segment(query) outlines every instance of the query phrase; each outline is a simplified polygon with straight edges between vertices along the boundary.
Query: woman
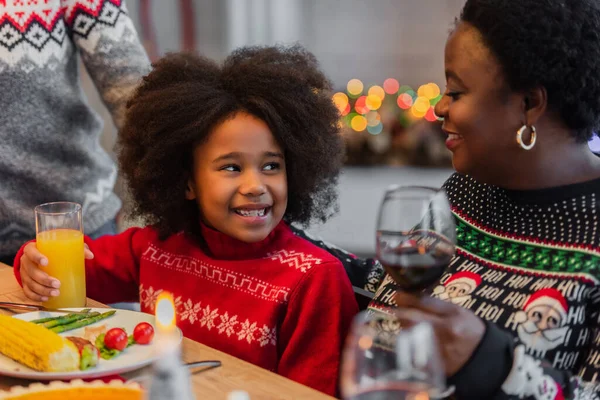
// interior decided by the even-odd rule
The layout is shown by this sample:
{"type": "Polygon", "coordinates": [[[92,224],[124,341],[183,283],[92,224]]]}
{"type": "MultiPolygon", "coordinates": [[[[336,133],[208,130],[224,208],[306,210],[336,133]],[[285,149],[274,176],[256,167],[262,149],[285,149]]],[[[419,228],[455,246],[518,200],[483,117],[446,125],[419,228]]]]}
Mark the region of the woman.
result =
{"type": "Polygon", "coordinates": [[[418,297],[396,291],[389,277],[384,280],[371,307],[378,310],[394,304],[401,319],[431,322],[438,336],[450,385],[455,385],[458,399],[597,399],[600,392],[594,383],[600,371],[599,287],[600,247],[597,216],[600,212],[600,160],[590,152],[586,143],[600,124],[600,4],[594,0],[467,0],[456,26],[446,43],[445,58],[447,89],[435,112],[444,119],[443,126],[457,173],[444,184],[457,221],[458,251],[440,282],[429,290],[432,296],[418,297]]]}

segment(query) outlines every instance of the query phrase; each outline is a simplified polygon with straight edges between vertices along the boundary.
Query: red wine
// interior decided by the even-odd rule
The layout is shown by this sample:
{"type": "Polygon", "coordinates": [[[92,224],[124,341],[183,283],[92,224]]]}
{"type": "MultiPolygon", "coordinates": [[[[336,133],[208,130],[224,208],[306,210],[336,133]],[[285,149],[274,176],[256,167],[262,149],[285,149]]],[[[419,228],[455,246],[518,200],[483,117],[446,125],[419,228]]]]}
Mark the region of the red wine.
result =
{"type": "Polygon", "coordinates": [[[350,400],[429,400],[429,396],[427,394],[427,387],[422,384],[406,382],[400,382],[396,383],[391,383],[386,385],[368,389],[350,398],[350,400]]]}
{"type": "Polygon", "coordinates": [[[410,235],[399,232],[379,231],[377,235],[378,259],[391,277],[404,291],[420,291],[434,284],[442,275],[452,257],[454,250],[453,245],[439,235],[425,231],[411,232],[410,235]]]}

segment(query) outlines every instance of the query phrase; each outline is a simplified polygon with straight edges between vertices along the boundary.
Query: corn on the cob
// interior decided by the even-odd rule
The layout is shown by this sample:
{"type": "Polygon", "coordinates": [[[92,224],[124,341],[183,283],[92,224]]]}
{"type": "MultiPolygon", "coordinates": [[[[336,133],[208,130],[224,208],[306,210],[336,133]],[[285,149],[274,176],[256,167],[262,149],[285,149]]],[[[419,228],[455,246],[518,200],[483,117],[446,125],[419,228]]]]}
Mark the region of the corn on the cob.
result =
{"type": "Polygon", "coordinates": [[[0,353],[35,370],[45,372],[62,372],[79,370],[79,353],[76,346],[66,339],[44,327],[25,321],[6,316],[0,314],[0,353]]]}

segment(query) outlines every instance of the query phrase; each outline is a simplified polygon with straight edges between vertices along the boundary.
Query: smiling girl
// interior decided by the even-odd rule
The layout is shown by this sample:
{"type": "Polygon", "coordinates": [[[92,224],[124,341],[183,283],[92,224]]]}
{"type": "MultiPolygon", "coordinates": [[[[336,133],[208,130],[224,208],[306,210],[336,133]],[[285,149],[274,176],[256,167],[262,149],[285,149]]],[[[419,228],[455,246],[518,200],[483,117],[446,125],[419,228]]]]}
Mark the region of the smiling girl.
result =
{"type": "MultiPolygon", "coordinates": [[[[135,205],[134,214],[145,219],[149,226],[130,229],[118,235],[85,241],[89,248],[86,264],[87,296],[106,303],[140,300],[142,311],[153,314],[156,299],[161,290],[174,293],[179,325],[185,336],[332,395],[336,393],[340,353],[343,340],[357,307],[350,283],[339,260],[324,250],[293,234],[287,224],[327,219],[335,202],[335,185],[341,163],[342,143],[337,131],[338,113],[330,98],[330,84],[317,67],[316,58],[300,47],[284,48],[244,48],[233,53],[221,66],[207,59],[189,54],[172,54],[158,61],[130,101],[126,125],[121,133],[119,162],[130,187],[135,205]]],[[[28,297],[39,302],[59,293],[61,284],[38,268],[48,261],[31,242],[20,251],[14,270],[28,297]]]]}

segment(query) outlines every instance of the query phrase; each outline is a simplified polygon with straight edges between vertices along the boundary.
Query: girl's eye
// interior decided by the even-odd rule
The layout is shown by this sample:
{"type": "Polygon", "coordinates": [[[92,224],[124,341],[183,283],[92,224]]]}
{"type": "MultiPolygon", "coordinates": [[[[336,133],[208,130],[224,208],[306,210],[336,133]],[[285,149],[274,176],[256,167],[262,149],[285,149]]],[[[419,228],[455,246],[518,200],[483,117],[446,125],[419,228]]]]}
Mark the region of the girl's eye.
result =
{"type": "Polygon", "coordinates": [[[280,167],[281,167],[279,163],[273,162],[274,163],[269,163],[265,165],[263,169],[267,171],[272,171],[280,169],[280,167]]]}
{"type": "Polygon", "coordinates": [[[229,165],[222,167],[221,170],[232,172],[238,172],[241,170],[239,166],[235,165],[229,165]]]}

